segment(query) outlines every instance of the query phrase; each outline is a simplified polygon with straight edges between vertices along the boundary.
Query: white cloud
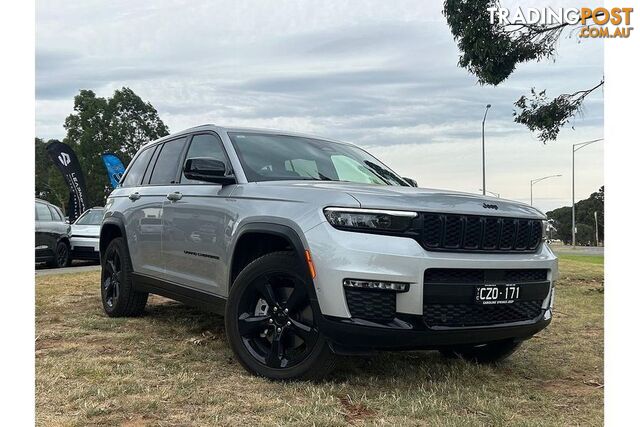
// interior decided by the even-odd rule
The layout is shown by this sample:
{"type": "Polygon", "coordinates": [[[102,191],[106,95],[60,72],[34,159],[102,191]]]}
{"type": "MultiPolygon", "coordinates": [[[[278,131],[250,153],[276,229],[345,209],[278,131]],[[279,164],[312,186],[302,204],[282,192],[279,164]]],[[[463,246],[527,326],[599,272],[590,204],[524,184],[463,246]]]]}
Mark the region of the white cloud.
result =
{"type": "MultiPolygon", "coordinates": [[[[522,64],[505,83],[497,87],[479,86],[473,76],[457,67],[458,51],[441,13],[442,2],[408,1],[332,1],[310,2],[288,1],[172,1],[145,3],[66,0],[37,3],[36,132],[42,138],[63,138],[63,120],[72,110],[72,98],[81,89],[92,89],[100,96],[109,96],[117,87],[128,86],[155,106],[172,131],[203,123],[278,128],[314,133],[349,141],[372,149],[400,172],[417,178],[422,185],[476,191],[480,183],[479,145],[481,120],[485,103],[493,104],[487,121],[488,185],[506,197],[528,200],[528,179],[551,173],[566,173],[569,144],[603,136],[602,93],[595,94],[585,106],[584,114],[573,122],[577,130],[563,129],[558,141],[542,147],[525,128],[512,122],[513,102],[532,87],[547,89],[550,96],[586,88],[603,76],[603,52],[601,40],[562,39],[555,60],[522,64]]],[[[577,181],[581,198],[602,185],[602,158],[597,147],[580,152],[586,176],[577,181]]],[[[567,203],[570,193],[564,181],[546,181],[535,186],[537,199],[548,208],[567,203]]]]}

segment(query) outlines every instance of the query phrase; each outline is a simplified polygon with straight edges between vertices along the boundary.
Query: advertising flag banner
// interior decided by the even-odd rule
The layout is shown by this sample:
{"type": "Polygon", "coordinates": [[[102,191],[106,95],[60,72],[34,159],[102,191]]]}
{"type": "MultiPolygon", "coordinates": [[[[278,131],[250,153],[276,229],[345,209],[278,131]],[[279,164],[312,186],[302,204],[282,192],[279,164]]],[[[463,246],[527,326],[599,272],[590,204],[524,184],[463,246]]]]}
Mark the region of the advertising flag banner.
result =
{"type": "Polygon", "coordinates": [[[67,214],[71,223],[86,210],[86,186],[84,177],[77,156],[71,147],[66,144],[58,142],[53,142],[46,147],[47,152],[62,174],[70,190],[70,199],[68,205],[67,214]]]}
{"type": "Polygon", "coordinates": [[[118,185],[121,178],[125,171],[125,167],[119,157],[114,154],[110,153],[106,153],[102,155],[102,159],[105,167],[107,171],[112,188],[116,188],[118,185]]]}

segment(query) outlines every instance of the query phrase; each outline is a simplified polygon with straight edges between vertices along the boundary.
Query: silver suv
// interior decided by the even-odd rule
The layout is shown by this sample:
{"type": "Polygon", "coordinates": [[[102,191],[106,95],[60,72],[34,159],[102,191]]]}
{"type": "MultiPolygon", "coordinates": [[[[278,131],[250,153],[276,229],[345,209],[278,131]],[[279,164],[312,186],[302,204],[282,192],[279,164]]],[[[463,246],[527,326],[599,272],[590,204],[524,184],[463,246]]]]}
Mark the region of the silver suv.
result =
{"type": "Polygon", "coordinates": [[[446,357],[458,357],[479,362],[494,362],[509,356],[519,344],[550,324],[558,260],[544,242],[545,217],[540,211],[520,203],[462,193],[418,188],[362,149],[350,144],[293,133],[201,125],[145,145],[130,164],[119,187],[108,198],[100,233],[101,291],[104,309],[109,316],[133,316],[142,314],[150,292],[224,314],[228,341],[239,362],[250,372],[273,379],[321,377],[330,371],[338,355],[367,354],[378,350],[437,349],[446,357]]]}

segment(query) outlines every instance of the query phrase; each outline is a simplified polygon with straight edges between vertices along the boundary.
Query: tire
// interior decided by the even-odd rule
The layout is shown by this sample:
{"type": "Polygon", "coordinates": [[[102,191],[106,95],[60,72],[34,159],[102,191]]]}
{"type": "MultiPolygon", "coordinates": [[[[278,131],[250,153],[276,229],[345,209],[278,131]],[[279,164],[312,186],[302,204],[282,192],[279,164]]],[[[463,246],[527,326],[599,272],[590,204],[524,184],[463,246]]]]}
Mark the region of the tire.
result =
{"type": "Polygon", "coordinates": [[[313,285],[305,266],[292,252],[275,252],[263,256],[253,261],[242,270],[234,282],[226,305],[225,326],[228,340],[236,358],[245,369],[253,374],[275,380],[306,380],[322,378],[330,373],[335,366],[336,358],[318,328],[315,320],[319,313],[315,313],[310,301],[308,291],[313,285]]]}
{"type": "Polygon", "coordinates": [[[63,241],[57,243],[53,259],[47,263],[48,266],[54,268],[61,268],[70,266],[71,264],[70,248],[68,244],[63,241]]]}
{"type": "Polygon", "coordinates": [[[451,348],[441,349],[440,352],[443,357],[451,359],[461,359],[472,362],[483,364],[499,363],[507,358],[517,350],[520,346],[522,342],[516,342],[512,340],[503,341],[468,347],[451,348]]]}
{"type": "Polygon", "coordinates": [[[137,292],[133,289],[132,280],[132,267],[131,262],[126,244],[123,238],[119,237],[112,240],[109,244],[102,259],[101,284],[101,295],[103,307],[106,314],[111,317],[131,317],[138,316],[142,314],[148,298],[148,293],[141,292],[137,292]]]}

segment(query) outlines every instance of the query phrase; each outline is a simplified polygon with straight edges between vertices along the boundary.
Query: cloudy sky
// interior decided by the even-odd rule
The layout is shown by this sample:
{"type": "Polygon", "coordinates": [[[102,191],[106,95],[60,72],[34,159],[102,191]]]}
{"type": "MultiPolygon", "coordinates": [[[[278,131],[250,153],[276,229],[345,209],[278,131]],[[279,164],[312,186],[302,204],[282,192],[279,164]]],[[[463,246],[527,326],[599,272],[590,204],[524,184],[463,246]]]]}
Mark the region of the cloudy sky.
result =
{"type": "MultiPolygon", "coordinates": [[[[81,89],[91,89],[101,96],[110,96],[116,88],[127,86],[155,106],[172,132],[203,123],[286,129],[323,135],[361,145],[405,176],[416,178],[421,186],[477,192],[481,185],[481,121],[486,103],[492,104],[486,123],[487,189],[509,198],[529,202],[530,179],[555,174],[564,176],[541,182],[534,187],[534,204],[545,211],[571,202],[571,144],[603,136],[603,91],[590,95],[580,116],[562,131],[557,141],[543,146],[526,128],[512,122],[513,102],[532,87],[545,88],[553,96],[591,87],[603,76],[603,42],[563,36],[555,59],[521,65],[507,81],[498,87],[480,86],[474,77],[456,66],[459,53],[442,15],[441,1],[274,1],[128,1],[50,0],[36,3],[36,135],[44,139],[64,137],[63,120],[73,109],[73,96],[81,89]]],[[[583,199],[603,184],[603,142],[582,149],[576,156],[576,194],[583,199]]],[[[543,6],[557,2],[517,2],[523,6],[543,6]]]]}

